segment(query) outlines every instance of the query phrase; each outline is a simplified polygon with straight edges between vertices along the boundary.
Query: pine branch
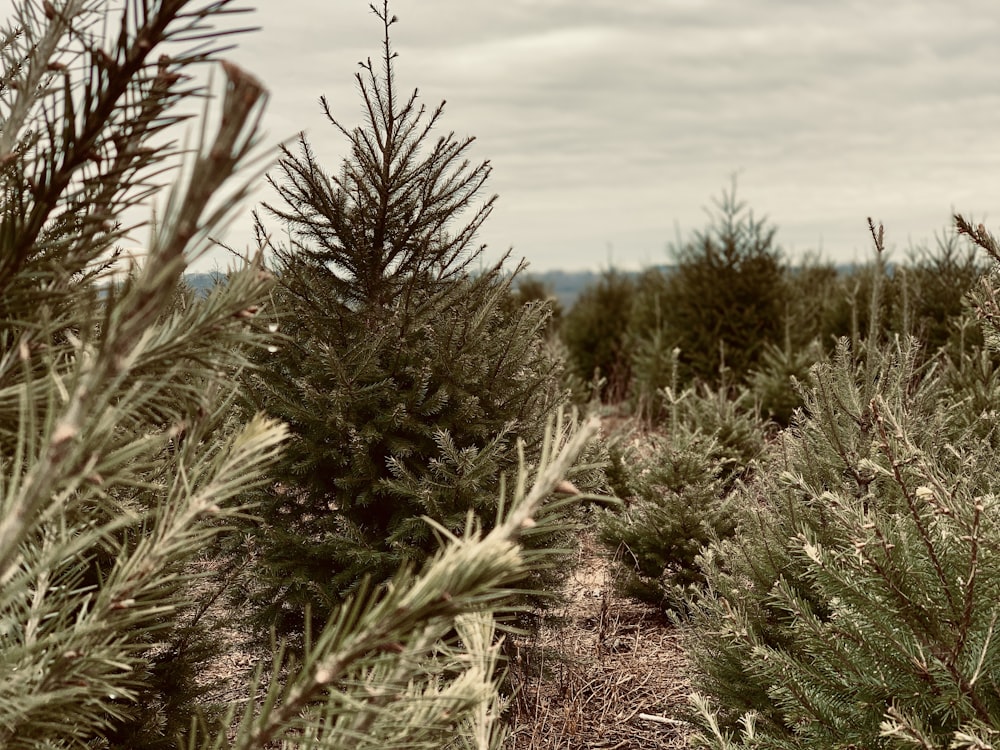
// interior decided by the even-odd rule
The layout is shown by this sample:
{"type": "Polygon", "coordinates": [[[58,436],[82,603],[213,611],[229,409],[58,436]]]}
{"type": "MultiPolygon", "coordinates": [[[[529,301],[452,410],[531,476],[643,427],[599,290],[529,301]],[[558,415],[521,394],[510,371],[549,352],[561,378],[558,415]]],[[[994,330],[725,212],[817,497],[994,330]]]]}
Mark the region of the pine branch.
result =
{"type": "MultiPolygon", "coordinates": [[[[406,683],[407,672],[399,669],[417,669],[429,645],[446,634],[455,618],[466,613],[502,608],[513,584],[537,563],[539,553],[518,549],[517,542],[526,531],[534,527],[542,504],[599,429],[595,419],[580,427],[567,442],[560,444],[561,424],[550,425],[539,469],[531,487],[527,487],[527,470],[521,465],[509,511],[502,511],[502,520],[491,532],[480,536],[472,526],[459,538],[439,526],[438,530],[448,542],[417,576],[402,572],[380,593],[361,594],[339,607],[310,647],[301,666],[290,670],[286,683],[273,682],[264,703],[268,710],[257,716],[246,714],[233,749],[240,750],[262,748],[290,731],[306,731],[343,732],[338,741],[352,747],[365,734],[388,699],[378,684],[370,685],[363,676],[388,656],[392,677],[383,678],[389,686],[406,683]],[[310,718],[302,712],[323,696],[339,696],[343,690],[348,692],[310,718]],[[344,715],[351,716],[350,728],[343,727],[344,715]]],[[[402,712],[394,720],[404,722],[409,718],[402,712]]]]}

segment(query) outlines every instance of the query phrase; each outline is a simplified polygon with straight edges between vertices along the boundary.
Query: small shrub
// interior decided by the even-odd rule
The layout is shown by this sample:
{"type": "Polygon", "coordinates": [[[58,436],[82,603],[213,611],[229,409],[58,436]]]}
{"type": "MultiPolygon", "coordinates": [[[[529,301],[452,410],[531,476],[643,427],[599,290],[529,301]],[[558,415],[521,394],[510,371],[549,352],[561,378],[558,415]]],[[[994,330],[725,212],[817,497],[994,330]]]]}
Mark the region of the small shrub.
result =
{"type": "Polygon", "coordinates": [[[706,545],[716,539],[728,537],[734,529],[728,496],[739,479],[747,474],[763,444],[763,426],[740,398],[732,399],[723,391],[688,389],[677,395],[669,388],[663,394],[670,416],[668,433],[654,434],[634,443],[627,451],[617,447],[613,454],[615,487],[627,501],[623,510],[604,513],[599,537],[624,568],[623,588],[627,593],[668,609],[684,609],[686,597],[705,579],[696,561],[706,545]]]}
{"type": "Polygon", "coordinates": [[[803,405],[799,386],[808,380],[810,368],[823,358],[822,348],[817,340],[810,345],[797,350],[788,345],[782,348],[770,343],[765,349],[758,365],[749,378],[749,389],[756,400],[763,415],[780,427],[790,426],[795,410],[803,405]]]}
{"type": "Polygon", "coordinates": [[[660,422],[666,417],[668,406],[663,394],[666,389],[677,387],[677,373],[680,350],[672,345],[666,331],[659,327],[641,339],[633,339],[632,360],[633,385],[632,394],[633,414],[637,419],[651,427],[660,422]]]}
{"type": "Polygon", "coordinates": [[[688,432],[683,435],[676,434],[669,439],[659,436],[648,437],[644,450],[652,451],[648,458],[643,458],[635,451],[624,455],[630,469],[627,482],[619,482],[619,488],[631,492],[626,507],[620,511],[608,511],[603,514],[599,537],[603,544],[614,553],[625,573],[621,587],[628,594],[668,609],[681,608],[691,588],[703,582],[703,575],[695,562],[703,549],[711,540],[731,534],[733,527],[726,501],[720,463],[715,458],[719,446],[713,438],[698,432],[688,432]]]}

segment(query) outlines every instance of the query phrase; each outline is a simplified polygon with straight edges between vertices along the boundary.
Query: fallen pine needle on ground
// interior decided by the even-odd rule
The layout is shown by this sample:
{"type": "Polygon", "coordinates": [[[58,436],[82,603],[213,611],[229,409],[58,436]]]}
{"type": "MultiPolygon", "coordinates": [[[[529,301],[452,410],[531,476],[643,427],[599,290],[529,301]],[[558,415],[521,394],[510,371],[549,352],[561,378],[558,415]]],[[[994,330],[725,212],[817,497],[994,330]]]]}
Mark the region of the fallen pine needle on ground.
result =
{"type": "Polygon", "coordinates": [[[559,605],[542,612],[538,630],[514,639],[509,648],[512,695],[510,713],[513,732],[506,746],[512,750],[636,750],[651,748],[688,748],[692,727],[686,722],[689,666],[681,647],[682,633],[658,609],[616,593],[614,565],[591,533],[583,537],[573,571],[567,579],[559,605]]]}

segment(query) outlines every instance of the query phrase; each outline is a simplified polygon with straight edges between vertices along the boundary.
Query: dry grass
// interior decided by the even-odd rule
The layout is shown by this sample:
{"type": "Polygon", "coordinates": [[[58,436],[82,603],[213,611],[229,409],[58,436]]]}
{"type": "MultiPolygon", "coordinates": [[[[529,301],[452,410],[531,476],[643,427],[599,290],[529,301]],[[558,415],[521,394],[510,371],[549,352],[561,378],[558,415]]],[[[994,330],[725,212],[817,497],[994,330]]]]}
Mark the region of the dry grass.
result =
{"type": "Polygon", "coordinates": [[[589,534],[582,541],[575,567],[564,588],[562,605],[545,613],[539,631],[513,641],[510,670],[515,691],[510,711],[514,730],[508,746],[511,750],[578,750],[587,749],[620,750],[689,747],[690,726],[685,720],[689,667],[680,646],[680,632],[653,607],[616,595],[611,565],[603,551],[589,534]]]}

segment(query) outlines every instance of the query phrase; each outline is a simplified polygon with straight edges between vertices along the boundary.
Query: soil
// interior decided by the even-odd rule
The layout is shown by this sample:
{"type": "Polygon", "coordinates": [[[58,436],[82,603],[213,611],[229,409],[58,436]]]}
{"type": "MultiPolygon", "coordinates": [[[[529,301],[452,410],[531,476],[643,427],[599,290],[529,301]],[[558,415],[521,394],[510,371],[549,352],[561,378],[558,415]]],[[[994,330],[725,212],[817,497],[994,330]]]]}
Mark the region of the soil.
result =
{"type": "MultiPolygon", "coordinates": [[[[681,647],[682,633],[660,610],[616,593],[615,564],[590,532],[582,537],[576,559],[555,606],[541,612],[537,629],[512,639],[507,649],[512,693],[508,710],[513,732],[504,747],[508,750],[635,750],[689,748],[692,727],[687,721],[690,668],[681,647]]],[[[230,647],[217,657],[210,675],[222,689],[211,698],[224,702],[243,699],[254,668],[267,657],[267,644],[255,642],[228,617],[219,617],[217,606],[209,614],[230,647]]]]}
{"type": "Polygon", "coordinates": [[[582,539],[576,564],[565,585],[559,605],[543,613],[539,630],[513,640],[510,669],[515,692],[510,701],[514,732],[507,745],[512,750],[637,750],[690,747],[691,726],[687,721],[690,668],[681,647],[681,632],[657,609],[616,593],[614,564],[590,532],[582,539]]]}

